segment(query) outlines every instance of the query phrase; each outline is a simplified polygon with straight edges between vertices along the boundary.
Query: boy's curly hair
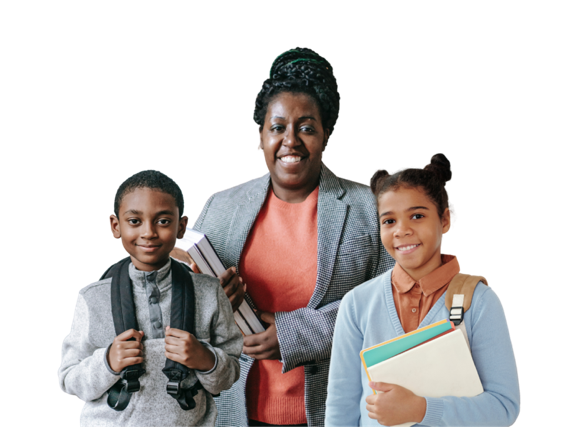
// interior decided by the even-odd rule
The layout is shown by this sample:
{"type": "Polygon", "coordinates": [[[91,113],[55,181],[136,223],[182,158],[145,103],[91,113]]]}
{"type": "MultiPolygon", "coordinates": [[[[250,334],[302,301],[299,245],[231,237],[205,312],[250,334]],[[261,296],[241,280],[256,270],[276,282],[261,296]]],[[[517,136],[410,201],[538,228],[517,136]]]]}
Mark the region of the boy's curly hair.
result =
{"type": "Polygon", "coordinates": [[[445,188],[445,183],[451,179],[452,175],[449,160],[441,153],[433,156],[430,163],[423,169],[406,169],[391,175],[385,170],[378,170],[372,177],[370,183],[371,190],[377,199],[382,194],[390,190],[395,191],[401,187],[410,188],[421,188],[429,198],[436,205],[439,217],[441,218],[445,210],[449,207],[448,202],[448,195],[445,188]]]}
{"type": "Polygon", "coordinates": [[[159,171],[151,170],[146,170],[135,174],[123,182],[118,189],[116,193],[114,205],[114,212],[117,218],[121,202],[125,195],[133,191],[138,188],[147,188],[161,191],[170,195],[175,199],[179,212],[179,218],[183,216],[184,204],[183,195],[178,185],[169,177],[159,171]]]}
{"type": "Polygon", "coordinates": [[[321,121],[324,128],[328,129],[331,135],[338,117],[340,96],[338,90],[332,67],[328,61],[312,50],[305,48],[296,48],[285,52],[278,56],[273,63],[270,72],[270,78],[265,80],[255,102],[254,120],[262,129],[269,103],[280,93],[284,92],[305,94],[313,98],[317,105],[321,116],[321,121]]]}

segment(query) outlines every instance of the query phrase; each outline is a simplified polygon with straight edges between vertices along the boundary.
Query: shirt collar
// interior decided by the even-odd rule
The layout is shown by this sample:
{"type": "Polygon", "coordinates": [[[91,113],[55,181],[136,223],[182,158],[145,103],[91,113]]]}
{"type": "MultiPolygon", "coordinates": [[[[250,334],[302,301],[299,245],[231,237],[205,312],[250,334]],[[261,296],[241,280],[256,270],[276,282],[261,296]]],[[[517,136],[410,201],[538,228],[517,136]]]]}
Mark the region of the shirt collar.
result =
{"type": "Polygon", "coordinates": [[[401,266],[397,262],[394,267],[392,274],[392,283],[396,290],[401,294],[409,292],[417,283],[425,296],[429,296],[438,290],[447,285],[460,270],[460,268],[456,257],[451,255],[441,255],[442,265],[424,277],[417,281],[413,280],[401,266]]]}
{"type": "Polygon", "coordinates": [[[161,292],[171,287],[171,259],[170,258],[166,264],[158,270],[148,272],[137,270],[131,262],[129,268],[129,276],[133,283],[134,290],[146,292],[146,282],[154,282],[161,292]]]}

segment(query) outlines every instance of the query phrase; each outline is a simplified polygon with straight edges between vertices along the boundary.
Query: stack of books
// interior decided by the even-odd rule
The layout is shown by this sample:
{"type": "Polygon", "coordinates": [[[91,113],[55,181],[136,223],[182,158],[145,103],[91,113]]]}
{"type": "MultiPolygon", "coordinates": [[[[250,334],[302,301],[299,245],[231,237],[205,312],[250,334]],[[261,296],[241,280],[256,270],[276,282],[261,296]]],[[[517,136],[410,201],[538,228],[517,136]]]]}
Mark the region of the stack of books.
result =
{"type": "MultiPolygon", "coordinates": [[[[483,388],[463,333],[454,327],[453,323],[446,319],[363,350],[359,353],[369,381],[400,385],[423,397],[442,397],[446,396],[471,397],[482,394],[483,388]]],[[[412,422],[403,425],[412,426],[412,422]]]]}
{"type": "MultiPolygon", "coordinates": [[[[176,247],[188,252],[202,273],[213,276],[218,278],[226,272],[225,267],[215,251],[206,235],[195,230],[187,228],[183,238],[177,240],[176,247]]],[[[244,299],[242,303],[234,315],[235,321],[244,335],[249,335],[262,332],[265,330],[262,324],[244,299]]]]}

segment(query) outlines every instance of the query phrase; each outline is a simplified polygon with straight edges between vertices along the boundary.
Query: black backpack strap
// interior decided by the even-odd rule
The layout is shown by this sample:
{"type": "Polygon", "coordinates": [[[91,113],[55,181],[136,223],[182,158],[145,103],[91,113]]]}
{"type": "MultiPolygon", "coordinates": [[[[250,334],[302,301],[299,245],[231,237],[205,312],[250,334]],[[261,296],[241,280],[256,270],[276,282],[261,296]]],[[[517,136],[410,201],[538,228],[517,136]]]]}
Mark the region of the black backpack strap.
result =
{"type": "MultiPolygon", "coordinates": [[[[131,261],[129,256],[108,269],[100,279],[103,279],[112,277],[111,288],[111,303],[112,313],[116,334],[119,335],[129,329],[139,330],[135,310],[131,281],[129,275],[129,266],[131,261]]],[[[109,407],[117,411],[123,411],[127,406],[133,393],[139,391],[140,388],[139,377],[143,375],[145,371],[140,364],[134,364],[123,369],[120,375],[121,379],[108,390],[108,397],[107,402],[109,407]]]]}
{"type": "MultiPolygon", "coordinates": [[[[172,282],[171,315],[170,326],[179,329],[184,330],[194,335],[195,311],[195,301],[193,281],[189,273],[189,268],[175,260],[171,260],[172,282]]],[[[202,386],[198,380],[193,387],[186,389],[181,389],[181,383],[190,373],[189,369],[185,366],[172,360],[167,359],[163,372],[169,380],[167,387],[167,393],[177,400],[180,406],[184,410],[189,410],[195,407],[194,397],[202,386]]]]}

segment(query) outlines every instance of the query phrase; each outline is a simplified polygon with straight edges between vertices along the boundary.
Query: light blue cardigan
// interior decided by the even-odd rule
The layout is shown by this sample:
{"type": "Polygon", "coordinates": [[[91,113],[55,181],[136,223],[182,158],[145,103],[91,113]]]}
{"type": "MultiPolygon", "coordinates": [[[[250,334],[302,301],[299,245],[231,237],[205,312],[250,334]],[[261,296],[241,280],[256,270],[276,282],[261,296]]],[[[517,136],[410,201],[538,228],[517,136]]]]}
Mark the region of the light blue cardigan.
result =
{"type": "MultiPolygon", "coordinates": [[[[427,398],[427,408],[425,417],[420,425],[433,426],[508,426],[514,423],[520,411],[520,394],[515,360],[503,309],[497,296],[489,287],[479,283],[476,287],[471,307],[465,314],[464,318],[473,358],[485,392],[475,397],[467,398],[448,397],[438,398],[427,398]]],[[[359,354],[361,350],[404,334],[393,300],[390,270],[384,274],[366,282],[346,294],[342,301],[336,322],[330,366],[325,426],[381,426],[377,421],[369,418],[365,398],[372,393],[359,354]]],[[[449,317],[444,294],[432,308],[420,324],[420,328],[449,317]]],[[[452,362],[448,353],[447,362],[452,362]]]]}

